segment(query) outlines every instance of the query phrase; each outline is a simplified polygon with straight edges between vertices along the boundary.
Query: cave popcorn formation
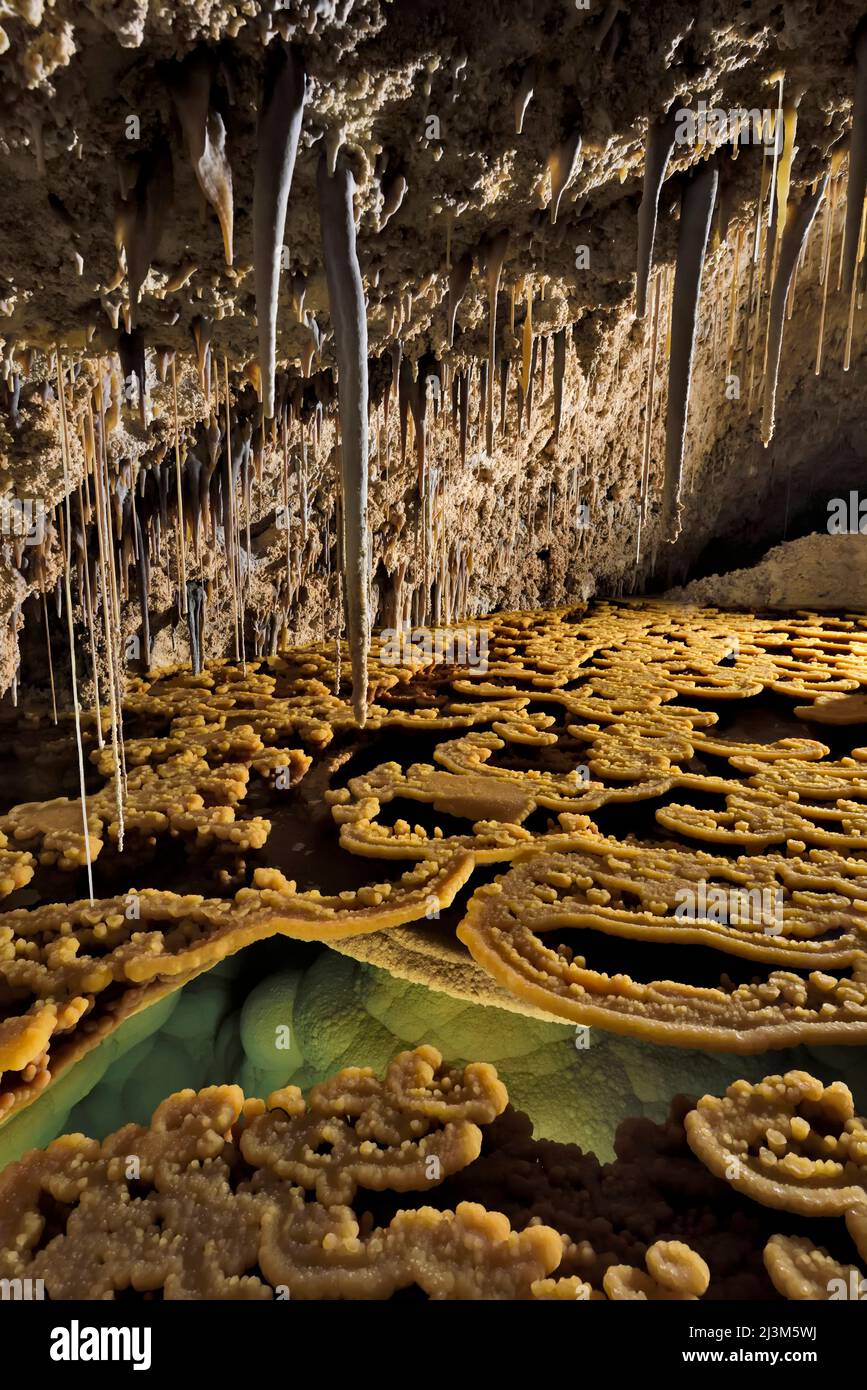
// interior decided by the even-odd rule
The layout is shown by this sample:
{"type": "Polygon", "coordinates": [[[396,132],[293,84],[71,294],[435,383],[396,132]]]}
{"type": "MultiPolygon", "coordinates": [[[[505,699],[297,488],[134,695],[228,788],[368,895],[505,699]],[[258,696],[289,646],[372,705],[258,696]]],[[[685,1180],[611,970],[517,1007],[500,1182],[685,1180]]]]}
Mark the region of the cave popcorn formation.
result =
{"type": "Polygon", "coordinates": [[[866,1206],[859,1064],[867,1038],[867,502],[861,495],[867,140],[867,21],[852,0],[821,16],[798,4],[729,0],[702,16],[691,7],[500,0],[489,15],[448,0],[302,0],[162,6],[9,2],[0,6],[2,236],[0,342],[0,1277],[43,1280],[50,1298],[386,1298],[397,1296],[567,1300],[825,1299],[864,1280],[866,1206]],[[144,1162],[131,1187],[122,1164],[133,1152],[144,1162]]]}

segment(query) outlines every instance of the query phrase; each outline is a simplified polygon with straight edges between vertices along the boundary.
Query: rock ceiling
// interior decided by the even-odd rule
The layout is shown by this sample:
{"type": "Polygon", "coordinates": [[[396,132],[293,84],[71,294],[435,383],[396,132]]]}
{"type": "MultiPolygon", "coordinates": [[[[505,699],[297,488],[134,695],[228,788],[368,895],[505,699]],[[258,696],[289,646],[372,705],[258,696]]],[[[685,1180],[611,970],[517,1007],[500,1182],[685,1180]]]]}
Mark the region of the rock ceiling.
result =
{"type": "MultiPolygon", "coordinates": [[[[134,634],[156,660],[187,645],[186,581],[206,591],[208,655],[335,633],[344,608],[360,693],[366,626],[394,620],[443,621],[450,587],[467,613],[641,589],[687,575],[715,539],[778,541],[818,503],[848,485],[859,466],[857,387],[863,376],[858,262],[867,126],[858,6],[739,3],[641,5],[499,0],[479,12],[457,3],[318,0],[314,3],[78,3],[7,0],[1,7],[0,177],[2,190],[0,485],[8,504],[46,508],[48,540],[23,548],[13,525],[4,525],[2,687],[40,668],[20,628],[62,571],[61,499],[72,497],[64,547],[96,560],[94,458],[116,512],[114,543],[128,572],[143,540],[149,574],[120,575],[116,640],[134,634]],[[232,575],[231,598],[215,592],[215,550],[232,575]]],[[[87,619],[87,596],[71,585],[77,619],[87,619]]]]}

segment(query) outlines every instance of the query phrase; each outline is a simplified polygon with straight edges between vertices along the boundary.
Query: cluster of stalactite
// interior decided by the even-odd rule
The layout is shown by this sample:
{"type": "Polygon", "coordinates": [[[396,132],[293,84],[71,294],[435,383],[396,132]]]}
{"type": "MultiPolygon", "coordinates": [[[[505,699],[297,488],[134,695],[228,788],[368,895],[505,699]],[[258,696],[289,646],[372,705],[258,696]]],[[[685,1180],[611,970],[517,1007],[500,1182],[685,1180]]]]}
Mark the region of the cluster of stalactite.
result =
{"type": "MultiPolygon", "coordinates": [[[[538,266],[518,272],[521,249],[501,227],[460,251],[449,223],[445,344],[440,353],[416,349],[411,292],[393,307],[391,349],[369,357],[366,292],[356,242],[354,157],[337,136],[327,139],[316,177],[330,322],[327,332],[304,308],[305,279],[291,275],[293,312],[310,334],[299,374],[277,371],[277,322],[284,235],[307,92],[304,54],[277,36],[266,53],[258,117],[253,206],[254,275],[260,353],[242,369],[212,350],[213,322],[203,310],[190,325],[206,415],[181,429],[177,408],[177,362],[173,352],[147,340],[138,320],[139,298],[159,247],[173,186],[170,140],[161,140],[121,169],[115,228],[119,267],[102,300],[116,335],[116,354],[103,365],[79,423],[86,471],[48,520],[41,546],[12,546],[14,558],[47,622],[49,557],[58,550],[64,559],[55,600],[62,617],[66,584],[84,611],[90,635],[94,684],[98,686],[97,644],[106,644],[111,699],[118,703],[122,604],[134,597],[141,613],[140,660],[151,660],[151,572],[173,556],[178,615],[188,619],[194,666],[203,660],[208,607],[225,587],[231,597],[231,656],[274,651],[290,636],[292,607],[311,573],[339,574],[356,718],[365,722],[368,636],[377,616],[422,623],[458,620],[470,610],[473,547],[446,530],[446,498],[452,461],[484,467],[532,427],[540,398],[550,399],[553,468],[548,485],[516,476],[512,489],[513,540],[522,519],[530,545],[544,531],[570,525],[579,547],[587,543],[575,510],[597,501],[595,479],[581,477],[580,462],[563,458],[564,432],[576,410],[568,382],[577,325],[537,332],[533,316],[550,280],[538,266]],[[414,451],[415,489],[398,531],[414,525],[412,556],[391,554],[386,537],[378,565],[369,530],[368,486],[373,476],[388,480],[394,429],[402,469],[414,451]],[[172,377],[174,426],[143,458],[112,460],[107,440],[131,405],[150,426],[149,352],[161,383],[172,377]],[[253,518],[281,509],[287,560],[271,612],[263,615],[251,602],[253,518]],[[474,282],[487,296],[486,350],[473,359],[457,340],[461,306],[474,282]],[[281,459],[279,496],[259,497],[267,449],[281,459]],[[311,527],[314,492],[327,474],[330,489],[322,535],[311,527]],[[332,413],[337,422],[331,458],[321,459],[323,422],[332,413]],[[435,430],[447,437],[447,450],[429,448],[435,430]]],[[[787,90],[785,74],[777,73],[774,139],[761,145],[753,223],[731,220],[724,161],[741,153],[737,130],[731,145],[710,147],[687,169],[671,175],[677,120],[674,109],[648,120],[643,196],[637,218],[636,316],[643,325],[635,450],[640,485],[634,517],[636,569],[653,504],[662,507],[662,534],[672,541],[680,530],[692,379],[700,324],[707,321],[726,374],[738,368],[748,411],[760,406],[763,442],[773,439],[784,331],[813,248],[822,302],[815,371],[822,371],[829,291],[849,296],[844,368],[850,366],[856,309],[864,291],[864,212],[867,187],[867,38],[856,34],[852,131],[827,153],[827,169],[798,194],[793,186],[801,92],[787,90]],[[680,185],[680,213],[675,266],[653,267],[661,191],[669,177],[680,185]],[[655,422],[664,415],[664,449],[656,469],[655,422]]],[[[199,49],[164,74],[185,150],[203,195],[219,219],[226,265],[233,264],[234,193],[226,145],[224,74],[214,56],[199,49]]],[[[32,354],[7,349],[0,401],[13,431],[19,426],[23,389],[58,397],[64,431],[82,364],[56,361],[56,381],[25,387],[32,354]]],[[[551,223],[563,214],[563,195],[581,173],[582,139],[574,128],[550,155],[547,167],[551,223]]],[[[374,168],[382,186],[380,229],[396,214],[407,192],[406,177],[388,159],[374,168]]],[[[529,66],[515,92],[515,128],[520,133],[538,74],[529,66]]],[[[416,287],[420,299],[439,277],[434,273],[416,287]]],[[[182,284],[195,267],[182,269],[166,289],[182,284]]]]}
{"type": "MultiPolygon", "coordinates": [[[[300,586],[317,566],[329,573],[333,563],[327,527],[324,540],[312,537],[310,456],[320,450],[323,420],[334,396],[332,375],[324,371],[308,383],[279,376],[277,415],[265,431],[262,408],[252,383],[230,383],[226,359],[218,370],[206,353],[200,382],[210,409],[196,425],[181,427],[176,411],[172,437],[158,441],[139,458],[113,458],[108,442],[125,409],[118,398],[122,378],[116,365],[103,368],[84,402],[74,383],[81,373],[74,366],[63,369],[61,393],[45,384],[52,399],[60,398],[71,415],[73,397],[80,422],[80,447],[86,463],[82,478],[65,499],[46,512],[38,543],[22,533],[11,541],[10,560],[41,602],[53,594],[58,617],[62,617],[65,560],[71,568],[73,593],[93,636],[106,594],[112,594],[120,632],[121,605],[133,599],[139,604],[141,626],[134,660],[148,667],[152,655],[151,578],[153,567],[174,565],[178,614],[187,614],[187,592],[192,584],[201,584],[207,604],[227,584],[232,598],[235,659],[243,659],[246,639],[256,620],[244,612],[255,555],[251,535],[255,488],[261,489],[266,448],[282,455],[283,488],[280,518],[286,532],[288,597],[283,620],[300,586]],[[68,510],[68,540],[62,539],[68,510]],[[104,585],[99,564],[108,566],[104,585]],[[50,563],[60,550],[61,565],[50,563]]],[[[174,356],[165,352],[159,361],[164,383],[170,372],[177,407],[177,377],[174,356]]],[[[276,650],[278,631],[268,649],[276,650]]]]}
{"type": "Polygon", "coordinates": [[[695,350],[703,302],[708,296],[706,265],[710,248],[726,247],[732,256],[728,277],[717,264],[710,316],[726,378],[737,369],[749,413],[761,406],[761,438],[767,448],[774,436],[785,324],[794,312],[798,280],[810,263],[812,233],[821,226],[820,247],[813,266],[822,294],[815,371],[822,374],[830,288],[846,296],[849,314],[842,369],[850,370],[856,309],[861,307],[865,286],[865,193],[867,189],[867,30],[862,28],[855,41],[855,82],[852,129],[826,153],[824,170],[797,196],[792,188],[801,92],[787,93],[783,71],[773,75],[778,99],[767,141],[763,142],[753,225],[732,224],[720,181],[725,159],[738,159],[740,131],[734,130],[732,144],[708,149],[698,164],[680,176],[681,204],[675,270],[653,273],[653,256],[660,196],[675,148],[676,110],[648,123],[644,187],[639,217],[636,312],[646,323],[643,407],[647,410],[642,481],[642,518],[646,515],[656,365],[660,356],[660,302],[667,301],[668,317],[663,340],[669,363],[665,434],[663,509],[668,539],[676,540],[680,530],[689,405],[695,350]]]}
{"type": "MultiPolygon", "coordinates": [[[[85,473],[70,495],[70,554],[74,591],[91,631],[101,603],[97,568],[101,544],[114,566],[114,585],[120,605],[134,599],[140,610],[139,644],[135,659],[147,666],[152,655],[151,576],[154,567],[170,568],[179,612],[185,614],[188,583],[202,583],[209,602],[226,582],[233,598],[234,658],[242,659],[251,636],[259,653],[278,649],[281,625],[270,624],[264,648],[260,615],[243,613],[255,556],[250,534],[253,514],[278,512],[286,544],[281,630],[287,637],[290,603],[312,572],[333,573],[341,542],[329,524],[336,511],[320,488],[328,460],[323,428],[339,394],[332,370],[324,369],[307,379],[277,372],[274,416],[267,422],[254,384],[213,360],[207,323],[196,322],[199,382],[207,413],[198,423],[182,425],[176,411],[172,428],[136,459],[114,456],[108,440],[128,415],[149,415],[145,350],[138,359],[120,343],[117,357],[102,362],[95,374],[98,382],[83,401],[80,363],[64,365],[63,380],[68,411],[78,416],[85,473]],[[267,455],[270,475],[278,458],[279,496],[261,496],[267,455]],[[312,534],[314,503],[327,517],[321,535],[312,534]],[[100,479],[104,491],[108,525],[99,521],[100,479]]],[[[413,362],[400,348],[368,365],[371,387],[363,426],[380,473],[387,480],[392,464],[390,438],[400,436],[396,458],[403,467],[411,450],[417,463],[413,574],[388,574],[410,594],[407,621],[459,620],[469,603],[467,551],[459,538],[448,538],[444,522],[449,463],[465,467],[469,448],[483,451],[491,432],[496,442],[506,437],[510,359],[500,362],[503,389],[498,402],[488,398],[488,362],[454,368],[430,354],[413,362]],[[430,432],[446,433],[450,445],[445,462],[429,457],[430,432]]],[[[514,395],[514,433],[527,426],[534,379],[541,394],[554,387],[554,430],[559,430],[567,364],[566,332],[544,337],[526,399],[518,382],[514,395]]],[[[52,557],[60,547],[62,501],[47,513],[41,542],[12,539],[11,561],[42,600],[52,557]]],[[[177,406],[177,364],[173,352],[157,349],[154,356],[158,381],[170,388],[177,406]]],[[[12,422],[21,399],[21,372],[16,369],[4,390],[8,417],[12,422]]],[[[58,391],[47,379],[38,390],[43,401],[57,401],[58,391]]],[[[63,574],[54,581],[58,616],[62,616],[63,574]]],[[[383,617],[382,598],[376,598],[373,613],[383,617]]],[[[550,514],[554,506],[553,484],[545,505],[550,514]]],[[[569,492],[577,488],[577,471],[572,471],[569,492]]]]}

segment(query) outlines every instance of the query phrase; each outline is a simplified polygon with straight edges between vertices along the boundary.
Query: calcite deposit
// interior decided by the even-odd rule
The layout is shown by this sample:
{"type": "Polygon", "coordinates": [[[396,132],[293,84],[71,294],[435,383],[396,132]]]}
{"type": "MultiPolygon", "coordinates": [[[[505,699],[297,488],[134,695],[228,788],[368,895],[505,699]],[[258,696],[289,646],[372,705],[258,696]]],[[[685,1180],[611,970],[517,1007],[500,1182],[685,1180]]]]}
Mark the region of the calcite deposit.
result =
{"type": "MultiPolygon", "coordinates": [[[[229,1086],[173,1094],[157,1108],[149,1126],[128,1125],[100,1142],[71,1134],[9,1166],[0,1179],[0,1276],[42,1280],[50,1299],[141,1298],[159,1291],[166,1299],[385,1299],[412,1284],[431,1299],[662,1300],[739,1297],[831,1298],[835,1281],[851,1271],[796,1232],[766,1239],[763,1271],[752,1244],[767,1223],[749,1203],[731,1202],[719,1183],[686,1151],[676,1111],[666,1127],[625,1122],[617,1161],[605,1167],[575,1146],[538,1143],[527,1136],[526,1118],[511,1110],[495,1069],[482,1063],[447,1071],[435,1049],[425,1047],[395,1057],[381,1081],[371,1069],[346,1069],[304,1096],[293,1086],[258,1101],[229,1086]],[[467,1198],[474,1190],[503,1205],[502,1212],[467,1198]],[[43,1205],[50,1195],[57,1215],[49,1229],[43,1205]],[[465,1194],[452,1209],[452,1192],[465,1194]]],[[[821,1094],[821,1082],[795,1075],[769,1078],[757,1090],[780,1099],[780,1123],[785,1124],[784,1084],[821,1094]]],[[[696,1119],[716,1102],[707,1096],[684,1117],[692,1146],[696,1119]]],[[[777,1116],[772,1099],[762,1121],[770,1136],[777,1116]]],[[[862,1193],[852,1200],[855,1221],[866,1212],[862,1193]]],[[[839,1105],[852,1099],[843,1086],[839,1105]]]]}

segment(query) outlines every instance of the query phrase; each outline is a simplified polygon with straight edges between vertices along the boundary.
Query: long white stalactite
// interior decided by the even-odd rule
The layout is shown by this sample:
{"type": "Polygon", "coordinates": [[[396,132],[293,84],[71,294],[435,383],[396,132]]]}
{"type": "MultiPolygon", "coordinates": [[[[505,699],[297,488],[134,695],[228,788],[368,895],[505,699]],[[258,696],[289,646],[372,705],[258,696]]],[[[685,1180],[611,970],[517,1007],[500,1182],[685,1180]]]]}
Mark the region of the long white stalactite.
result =
{"type": "Polygon", "coordinates": [[[703,272],[718,184],[718,171],[715,161],[709,160],[691,175],[683,193],[673,296],[668,408],[667,413],[663,510],[668,539],[672,541],[679,536],[682,478],[688,410],[703,272]]]}
{"type": "Polygon", "coordinates": [[[344,535],[344,589],[351,660],[353,708],[358,725],[365,725],[367,710],[367,661],[370,638],[369,596],[368,471],[368,341],[366,304],[357,253],[353,200],[355,180],[345,158],[339,158],[333,176],[329,173],[327,159],[321,158],[317,173],[322,242],[338,368],[338,403],[341,439],[340,453],[344,535]]]}
{"type": "Polygon", "coordinates": [[[829,176],[826,172],[814,193],[806,193],[798,204],[790,205],[782,238],[776,274],[772,290],[769,315],[767,355],[768,363],[765,379],[762,426],[762,441],[767,448],[774,434],[777,392],[785,318],[786,303],[800,256],[827,189],[829,176]]]}
{"type": "Polygon", "coordinates": [[[291,187],[303,114],[306,86],[303,63],[297,51],[281,40],[275,40],[268,57],[257,134],[257,154],[254,181],[253,213],[254,266],[262,395],[265,418],[274,417],[274,402],[277,313],[283,241],[289,194],[291,187]]]}
{"type": "Polygon", "coordinates": [[[676,113],[672,112],[661,122],[651,122],[648,127],[643,192],[638,215],[638,235],[636,313],[638,318],[644,318],[646,312],[647,292],[651,274],[660,194],[674,147],[676,127],[676,113]]]}

